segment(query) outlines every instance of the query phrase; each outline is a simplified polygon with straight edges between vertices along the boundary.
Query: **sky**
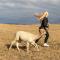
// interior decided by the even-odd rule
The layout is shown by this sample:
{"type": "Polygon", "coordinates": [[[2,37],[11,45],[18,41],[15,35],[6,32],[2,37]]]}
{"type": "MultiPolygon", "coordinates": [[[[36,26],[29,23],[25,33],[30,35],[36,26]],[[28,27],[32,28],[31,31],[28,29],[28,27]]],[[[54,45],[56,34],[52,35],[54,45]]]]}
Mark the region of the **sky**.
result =
{"type": "Polygon", "coordinates": [[[51,18],[50,22],[51,20],[52,22],[52,19],[58,18],[58,22],[60,18],[59,16],[60,14],[60,7],[59,9],[60,5],[60,0],[0,0],[0,22],[4,22],[9,21],[10,22],[9,20],[13,21],[11,20],[18,20],[24,18],[24,19],[27,18],[27,19],[33,17],[33,14],[37,12],[46,11],[46,9],[49,13],[49,20],[51,18]],[[55,17],[56,16],[58,17],[55,17]],[[53,18],[54,17],[56,18],[53,18]],[[7,21],[5,21],[5,20],[6,20],[7,21]]]}

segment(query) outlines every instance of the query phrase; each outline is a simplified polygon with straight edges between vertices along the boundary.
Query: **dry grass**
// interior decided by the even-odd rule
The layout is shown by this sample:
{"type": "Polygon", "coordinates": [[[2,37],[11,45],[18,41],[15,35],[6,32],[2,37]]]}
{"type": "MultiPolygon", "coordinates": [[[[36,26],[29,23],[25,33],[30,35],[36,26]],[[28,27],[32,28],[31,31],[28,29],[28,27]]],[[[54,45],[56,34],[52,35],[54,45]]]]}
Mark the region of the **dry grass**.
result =
{"type": "Polygon", "coordinates": [[[30,51],[28,55],[26,52],[26,48],[20,48],[21,52],[18,52],[16,48],[12,48],[11,50],[8,50],[9,45],[12,40],[14,39],[15,35],[16,32],[20,30],[28,31],[32,33],[37,34],[38,32],[38,26],[36,25],[17,25],[9,24],[11,25],[7,24],[0,24],[0,60],[60,60],[60,25],[52,24],[50,26],[49,30],[50,36],[48,41],[48,45],[49,43],[50,47],[44,47],[42,46],[44,41],[42,37],[39,42],[38,41],[40,51],[38,53],[35,47],[31,45],[30,46],[30,51]]]}

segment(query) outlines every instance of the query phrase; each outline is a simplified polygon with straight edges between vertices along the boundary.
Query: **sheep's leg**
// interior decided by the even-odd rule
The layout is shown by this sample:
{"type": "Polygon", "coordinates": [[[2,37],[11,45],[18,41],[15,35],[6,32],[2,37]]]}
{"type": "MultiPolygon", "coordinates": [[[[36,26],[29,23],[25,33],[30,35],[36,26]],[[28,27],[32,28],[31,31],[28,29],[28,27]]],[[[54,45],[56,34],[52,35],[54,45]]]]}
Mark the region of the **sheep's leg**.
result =
{"type": "Polygon", "coordinates": [[[15,38],[16,42],[16,46],[19,52],[20,52],[19,47],[19,42],[18,44],[19,40],[19,35],[17,33],[15,38]]]}
{"type": "Polygon", "coordinates": [[[17,43],[16,41],[16,46],[19,52],[20,52],[19,45],[18,41],[17,43]]]}
{"type": "Polygon", "coordinates": [[[9,51],[11,49],[12,45],[16,43],[15,39],[13,42],[12,40],[11,46],[10,44],[9,51]]]}
{"type": "Polygon", "coordinates": [[[13,42],[12,40],[12,42],[9,49],[11,49],[12,45],[16,43],[19,39],[19,36],[17,34],[15,38],[13,42]]]}
{"type": "Polygon", "coordinates": [[[35,47],[37,48],[37,51],[39,51],[38,45],[35,43],[35,47]]]}
{"type": "Polygon", "coordinates": [[[38,52],[39,50],[38,45],[34,42],[31,44],[34,45],[37,49],[38,52]]]}
{"type": "Polygon", "coordinates": [[[29,53],[29,42],[27,42],[27,53],[29,53]]]}

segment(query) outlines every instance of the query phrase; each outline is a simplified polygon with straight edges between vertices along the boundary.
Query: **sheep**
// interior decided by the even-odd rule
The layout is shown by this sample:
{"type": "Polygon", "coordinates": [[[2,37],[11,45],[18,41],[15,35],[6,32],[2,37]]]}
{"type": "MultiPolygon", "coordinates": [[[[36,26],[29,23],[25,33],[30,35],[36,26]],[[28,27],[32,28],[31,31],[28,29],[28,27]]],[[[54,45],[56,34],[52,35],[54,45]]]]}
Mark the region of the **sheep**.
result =
{"type": "Polygon", "coordinates": [[[37,43],[35,41],[39,39],[42,35],[45,35],[43,34],[38,34],[36,35],[29,32],[23,31],[18,31],[16,34],[16,36],[14,40],[12,41],[10,46],[9,49],[11,49],[12,45],[15,44],[16,44],[16,46],[18,50],[19,51],[20,51],[19,48],[19,42],[24,41],[28,42],[27,43],[27,47],[26,45],[27,49],[27,52],[29,52],[29,43],[30,43],[36,47],[38,51],[39,51],[37,43]]]}

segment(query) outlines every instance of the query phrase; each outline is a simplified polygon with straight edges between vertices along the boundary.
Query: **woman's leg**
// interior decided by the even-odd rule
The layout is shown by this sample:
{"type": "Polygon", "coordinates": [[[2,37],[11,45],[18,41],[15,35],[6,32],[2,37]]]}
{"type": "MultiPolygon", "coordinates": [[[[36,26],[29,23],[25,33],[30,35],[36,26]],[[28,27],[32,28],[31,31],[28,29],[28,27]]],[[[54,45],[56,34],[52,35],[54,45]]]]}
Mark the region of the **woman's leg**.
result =
{"type": "Polygon", "coordinates": [[[41,35],[42,36],[46,34],[45,30],[43,28],[39,28],[39,32],[41,35]]]}
{"type": "Polygon", "coordinates": [[[44,42],[44,46],[49,46],[47,43],[49,36],[48,28],[47,30],[45,27],[46,35],[45,33],[46,36],[44,42]]]}
{"type": "Polygon", "coordinates": [[[47,30],[46,32],[45,36],[46,35],[44,43],[47,43],[49,36],[49,32],[47,30]]]}

